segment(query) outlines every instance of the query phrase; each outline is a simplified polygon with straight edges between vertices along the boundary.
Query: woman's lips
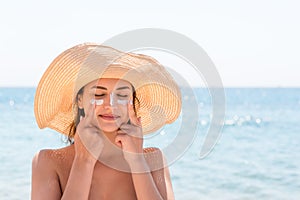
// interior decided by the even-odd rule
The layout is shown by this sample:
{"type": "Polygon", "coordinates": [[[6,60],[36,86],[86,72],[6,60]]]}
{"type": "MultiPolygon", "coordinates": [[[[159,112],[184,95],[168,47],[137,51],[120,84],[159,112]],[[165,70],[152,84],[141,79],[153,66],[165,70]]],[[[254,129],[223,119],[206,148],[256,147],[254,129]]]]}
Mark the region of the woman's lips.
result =
{"type": "Polygon", "coordinates": [[[99,115],[102,119],[110,121],[113,121],[119,118],[121,116],[114,115],[107,114],[103,115],[99,115]]]}

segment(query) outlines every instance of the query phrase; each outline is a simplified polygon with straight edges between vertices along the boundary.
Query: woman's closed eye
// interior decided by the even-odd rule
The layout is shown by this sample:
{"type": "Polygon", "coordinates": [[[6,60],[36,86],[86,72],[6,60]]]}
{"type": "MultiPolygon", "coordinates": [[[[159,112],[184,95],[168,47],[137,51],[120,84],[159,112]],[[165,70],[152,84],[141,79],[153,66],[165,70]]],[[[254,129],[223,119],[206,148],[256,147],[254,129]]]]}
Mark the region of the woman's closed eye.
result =
{"type": "Polygon", "coordinates": [[[102,99],[106,98],[107,95],[111,96],[110,97],[110,98],[119,99],[127,99],[131,96],[129,94],[125,93],[109,93],[111,94],[105,93],[93,93],[95,94],[91,94],[93,95],[95,99],[102,99]]]}
{"type": "Polygon", "coordinates": [[[117,94],[117,97],[127,98],[129,95],[125,94],[117,94]]]}
{"type": "Polygon", "coordinates": [[[95,97],[101,97],[105,96],[105,94],[94,94],[95,97]]]}

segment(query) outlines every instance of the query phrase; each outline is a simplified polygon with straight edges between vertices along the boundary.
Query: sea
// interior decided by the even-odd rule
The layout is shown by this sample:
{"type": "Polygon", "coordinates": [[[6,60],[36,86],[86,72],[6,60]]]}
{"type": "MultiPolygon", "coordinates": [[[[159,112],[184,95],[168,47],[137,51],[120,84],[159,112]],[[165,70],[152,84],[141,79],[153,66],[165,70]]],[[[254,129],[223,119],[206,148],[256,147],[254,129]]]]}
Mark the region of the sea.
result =
{"type": "MultiPolygon", "coordinates": [[[[193,88],[193,96],[183,93],[183,104],[188,105],[177,120],[172,124],[166,126],[150,136],[145,136],[144,146],[157,146],[163,150],[170,149],[177,156],[169,158],[166,156],[172,182],[175,198],[181,200],[228,200],[300,200],[300,88],[224,88],[225,99],[221,103],[224,103],[224,120],[219,124],[212,123],[214,106],[212,92],[207,88],[193,88]],[[218,136],[213,139],[209,153],[201,156],[205,141],[210,140],[209,134],[212,126],[221,127],[215,132],[218,136]],[[197,104],[188,104],[188,100],[195,97],[197,104]],[[188,115],[196,110],[199,115],[188,115]],[[180,133],[181,140],[175,140],[180,133]],[[187,143],[182,142],[188,137],[187,143]],[[190,124],[196,124],[196,128],[190,124]]],[[[64,136],[50,129],[39,129],[36,123],[33,109],[34,103],[35,88],[0,88],[0,200],[30,199],[31,187],[31,164],[33,156],[42,149],[51,149],[60,148],[68,145],[64,136]]]]}

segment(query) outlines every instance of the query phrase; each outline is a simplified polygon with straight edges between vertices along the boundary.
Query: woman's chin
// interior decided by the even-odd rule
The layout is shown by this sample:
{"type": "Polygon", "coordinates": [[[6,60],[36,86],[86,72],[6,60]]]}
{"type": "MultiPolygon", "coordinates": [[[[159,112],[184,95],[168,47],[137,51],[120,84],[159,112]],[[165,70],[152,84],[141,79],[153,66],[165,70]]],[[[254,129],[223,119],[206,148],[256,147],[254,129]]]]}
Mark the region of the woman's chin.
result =
{"type": "Polygon", "coordinates": [[[116,124],[105,124],[100,126],[102,131],[104,132],[111,133],[109,132],[114,132],[118,131],[118,130],[120,126],[116,124]]]}
{"type": "Polygon", "coordinates": [[[114,121],[108,121],[110,122],[104,121],[100,121],[99,119],[98,124],[102,131],[107,132],[114,132],[119,130],[120,126],[122,123],[122,122],[118,120],[114,121]]]}

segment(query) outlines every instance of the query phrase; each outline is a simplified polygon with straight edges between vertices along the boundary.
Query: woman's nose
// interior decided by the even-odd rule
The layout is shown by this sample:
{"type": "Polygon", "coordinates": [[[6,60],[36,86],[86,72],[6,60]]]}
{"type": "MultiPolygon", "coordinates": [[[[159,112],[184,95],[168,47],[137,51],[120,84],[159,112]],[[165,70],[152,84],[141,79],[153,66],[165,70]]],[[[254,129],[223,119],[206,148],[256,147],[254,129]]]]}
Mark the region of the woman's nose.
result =
{"type": "Polygon", "coordinates": [[[114,104],[113,105],[113,101],[112,99],[108,97],[109,98],[97,99],[91,99],[90,102],[91,104],[95,104],[97,106],[102,106],[100,105],[107,106],[113,106],[114,104]]]}
{"type": "Polygon", "coordinates": [[[107,96],[107,97],[102,100],[104,100],[103,104],[105,105],[103,106],[108,106],[112,107],[115,106],[115,100],[113,95],[111,92],[111,94],[107,96]]]}

